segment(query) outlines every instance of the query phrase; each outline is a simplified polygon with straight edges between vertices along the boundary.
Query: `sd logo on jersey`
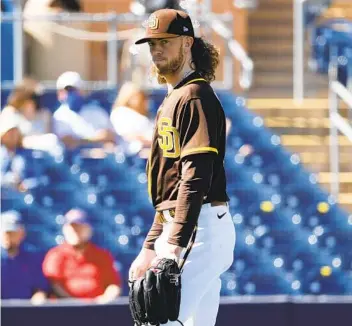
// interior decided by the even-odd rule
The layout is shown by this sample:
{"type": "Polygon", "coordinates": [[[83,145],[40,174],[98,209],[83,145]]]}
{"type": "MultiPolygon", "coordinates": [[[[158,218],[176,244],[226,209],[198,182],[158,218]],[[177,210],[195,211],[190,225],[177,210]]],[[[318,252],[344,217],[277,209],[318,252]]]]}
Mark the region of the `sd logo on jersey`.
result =
{"type": "Polygon", "coordinates": [[[163,150],[163,156],[169,158],[176,158],[180,156],[179,134],[176,128],[172,126],[172,122],[170,118],[163,117],[158,120],[158,135],[160,136],[158,140],[159,147],[163,150]]]}

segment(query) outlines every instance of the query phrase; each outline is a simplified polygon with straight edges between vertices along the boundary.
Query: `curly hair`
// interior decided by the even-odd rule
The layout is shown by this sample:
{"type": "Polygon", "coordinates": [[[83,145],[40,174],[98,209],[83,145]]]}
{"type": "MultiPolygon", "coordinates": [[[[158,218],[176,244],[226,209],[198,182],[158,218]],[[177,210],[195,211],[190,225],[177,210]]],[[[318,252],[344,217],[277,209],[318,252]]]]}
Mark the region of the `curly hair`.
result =
{"type": "Polygon", "coordinates": [[[194,38],[194,42],[191,49],[192,56],[191,67],[195,70],[209,83],[215,80],[215,71],[219,63],[219,50],[212,44],[206,41],[202,38],[194,38]]]}

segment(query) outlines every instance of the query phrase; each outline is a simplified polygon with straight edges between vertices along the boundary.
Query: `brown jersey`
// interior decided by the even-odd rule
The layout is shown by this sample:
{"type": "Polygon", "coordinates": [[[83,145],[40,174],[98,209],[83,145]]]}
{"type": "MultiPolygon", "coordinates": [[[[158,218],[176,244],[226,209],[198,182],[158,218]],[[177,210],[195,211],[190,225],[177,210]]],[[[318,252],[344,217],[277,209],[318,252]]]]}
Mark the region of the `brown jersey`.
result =
{"type": "Polygon", "coordinates": [[[225,172],[223,163],[225,152],[226,125],[224,112],[220,102],[210,85],[197,73],[193,73],[185,79],[165,98],[158,111],[150,155],[147,166],[149,194],[156,210],[161,211],[167,209],[175,208],[181,177],[182,159],[190,155],[209,153],[214,156],[213,171],[209,190],[204,198],[203,203],[215,201],[227,201],[225,172]]]}

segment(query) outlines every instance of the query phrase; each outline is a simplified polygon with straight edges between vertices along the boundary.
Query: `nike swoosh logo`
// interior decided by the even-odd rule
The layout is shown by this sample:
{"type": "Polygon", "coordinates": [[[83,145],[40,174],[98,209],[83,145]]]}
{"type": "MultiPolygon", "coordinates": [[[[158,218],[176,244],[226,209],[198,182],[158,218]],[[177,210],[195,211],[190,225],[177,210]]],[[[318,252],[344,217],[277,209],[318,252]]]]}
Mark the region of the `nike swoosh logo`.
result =
{"type": "Polygon", "coordinates": [[[221,215],[217,214],[217,217],[220,219],[227,214],[226,213],[226,212],[222,214],[221,215]]]}

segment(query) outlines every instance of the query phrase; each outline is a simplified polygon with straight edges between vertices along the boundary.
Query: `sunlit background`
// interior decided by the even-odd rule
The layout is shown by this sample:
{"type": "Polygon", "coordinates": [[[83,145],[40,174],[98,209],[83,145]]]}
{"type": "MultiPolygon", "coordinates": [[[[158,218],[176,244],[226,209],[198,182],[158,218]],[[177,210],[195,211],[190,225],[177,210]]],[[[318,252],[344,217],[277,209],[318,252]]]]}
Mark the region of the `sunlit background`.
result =
{"type": "MultiPolygon", "coordinates": [[[[147,45],[135,47],[134,42],[144,31],[144,23],[153,10],[167,7],[185,10],[191,15],[196,34],[214,43],[220,49],[221,61],[213,86],[225,110],[228,125],[225,163],[231,212],[237,233],[233,265],[222,277],[222,302],[217,325],[261,325],[275,326],[330,325],[335,317],[351,321],[352,266],[352,0],[26,0],[1,0],[1,106],[0,125],[1,147],[1,202],[2,236],[20,229],[26,232],[18,243],[21,254],[10,256],[4,243],[2,250],[2,326],[39,325],[132,325],[128,309],[128,268],[140,249],[154,217],[154,210],[148,198],[146,168],[154,117],[167,90],[150,77],[150,58],[147,45]],[[63,270],[59,262],[51,263],[52,250],[65,243],[64,227],[67,212],[74,208],[88,217],[94,245],[109,253],[122,292],[115,296],[86,295],[83,301],[79,294],[86,285],[75,284],[77,290],[64,299],[55,298],[51,290],[52,278],[60,282],[59,275],[71,275],[72,270],[63,270]],[[74,96],[68,95],[72,89],[80,91],[74,96]]],[[[99,277],[107,273],[103,266],[86,282],[102,282],[99,277]]]]}

